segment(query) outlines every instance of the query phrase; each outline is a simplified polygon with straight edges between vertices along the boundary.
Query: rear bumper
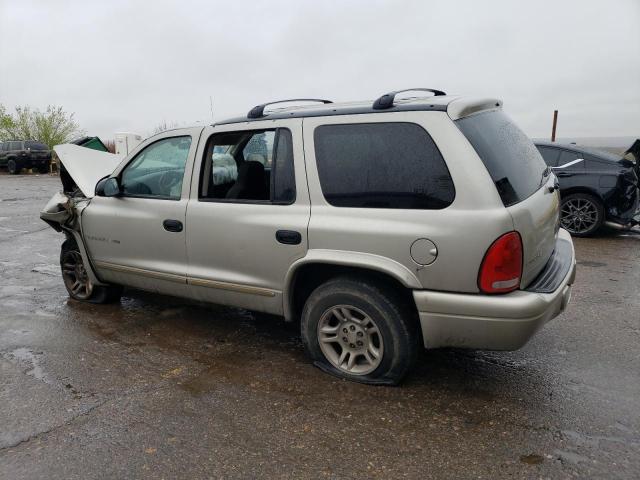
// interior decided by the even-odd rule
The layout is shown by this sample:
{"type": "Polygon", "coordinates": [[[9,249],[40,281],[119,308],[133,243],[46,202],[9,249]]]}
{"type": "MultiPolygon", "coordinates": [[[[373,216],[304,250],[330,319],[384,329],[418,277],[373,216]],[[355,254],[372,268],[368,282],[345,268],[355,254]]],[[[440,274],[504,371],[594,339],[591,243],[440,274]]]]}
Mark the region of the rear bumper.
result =
{"type": "Polygon", "coordinates": [[[568,232],[561,230],[559,234],[560,239],[570,242],[570,267],[555,290],[549,293],[544,293],[520,290],[504,295],[461,294],[419,290],[414,290],[413,294],[419,314],[425,348],[452,347],[493,350],[515,350],[523,346],[539,328],[562,312],[569,303],[576,270],[575,252],[568,232]]]}

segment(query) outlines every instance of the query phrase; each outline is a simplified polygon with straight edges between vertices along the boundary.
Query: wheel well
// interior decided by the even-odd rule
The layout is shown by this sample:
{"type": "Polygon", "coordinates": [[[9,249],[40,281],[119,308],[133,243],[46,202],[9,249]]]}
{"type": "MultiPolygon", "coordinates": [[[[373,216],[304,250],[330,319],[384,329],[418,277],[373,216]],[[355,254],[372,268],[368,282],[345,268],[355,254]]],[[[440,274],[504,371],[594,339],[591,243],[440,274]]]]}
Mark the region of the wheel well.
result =
{"type": "Polygon", "coordinates": [[[358,278],[375,284],[392,292],[406,308],[417,316],[417,308],[410,289],[392,276],[385,273],[367,268],[318,263],[302,265],[296,271],[289,287],[290,294],[289,298],[291,315],[290,320],[299,319],[307,298],[318,286],[335,277],[343,277],[358,278]]]}
{"type": "Polygon", "coordinates": [[[587,187],[571,187],[560,191],[562,196],[567,196],[572,194],[581,193],[590,195],[594,197],[603,203],[602,197],[595,191],[587,187]]]}

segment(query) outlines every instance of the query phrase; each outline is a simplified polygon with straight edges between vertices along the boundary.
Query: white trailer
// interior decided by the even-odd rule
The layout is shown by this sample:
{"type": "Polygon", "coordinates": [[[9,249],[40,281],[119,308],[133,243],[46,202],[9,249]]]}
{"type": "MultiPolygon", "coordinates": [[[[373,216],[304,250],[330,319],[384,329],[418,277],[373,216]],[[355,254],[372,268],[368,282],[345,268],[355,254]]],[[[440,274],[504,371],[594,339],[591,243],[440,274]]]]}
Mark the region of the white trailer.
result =
{"type": "Polygon", "coordinates": [[[116,154],[125,156],[129,154],[136,146],[142,142],[143,138],[141,135],[135,133],[129,132],[115,132],[115,142],[116,154]]]}

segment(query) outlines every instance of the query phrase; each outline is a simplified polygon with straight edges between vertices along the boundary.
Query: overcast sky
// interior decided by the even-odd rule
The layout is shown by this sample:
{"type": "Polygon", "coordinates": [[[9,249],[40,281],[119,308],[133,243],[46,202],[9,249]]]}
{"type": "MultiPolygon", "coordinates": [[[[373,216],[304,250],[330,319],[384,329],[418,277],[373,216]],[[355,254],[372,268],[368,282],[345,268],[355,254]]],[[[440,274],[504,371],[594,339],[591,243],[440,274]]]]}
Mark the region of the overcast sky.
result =
{"type": "Polygon", "coordinates": [[[269,100],[308,96],[342,101],[372,99],[389,90],[419,86],[436,88],[457,94],[502,97],[506,111],[533,137],[549,136],[553,109],[559,109],[559,136],[640,136],[640,0],[423,1],[329,0],[254,1],[150,1],[0,0],[0,102],[10,109],[19,104],[43,109],[49,104],[60,105],[74,114],[87,133],[113,139],[114,131],[133,131],[148,134],[161,122],[184,124],[211,121],[209,96],[213,96],[215,120],[246,112],[254,105],[269,100]]]}

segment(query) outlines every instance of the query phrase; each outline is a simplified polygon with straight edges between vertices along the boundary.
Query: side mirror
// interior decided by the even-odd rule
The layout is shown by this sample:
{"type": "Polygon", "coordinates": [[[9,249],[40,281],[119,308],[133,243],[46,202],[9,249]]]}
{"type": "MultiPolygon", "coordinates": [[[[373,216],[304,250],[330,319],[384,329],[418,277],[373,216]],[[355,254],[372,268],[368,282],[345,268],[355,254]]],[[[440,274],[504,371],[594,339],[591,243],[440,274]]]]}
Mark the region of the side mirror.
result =
{"type": "Polygon", "coordinates": [[[95,191],[95,196],[113,197],[121,194],[121,190],[119,182],[117,178],[113,177],[107,177],[102,179],[96,184],[95,191]]]}

